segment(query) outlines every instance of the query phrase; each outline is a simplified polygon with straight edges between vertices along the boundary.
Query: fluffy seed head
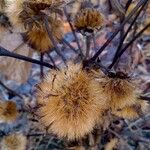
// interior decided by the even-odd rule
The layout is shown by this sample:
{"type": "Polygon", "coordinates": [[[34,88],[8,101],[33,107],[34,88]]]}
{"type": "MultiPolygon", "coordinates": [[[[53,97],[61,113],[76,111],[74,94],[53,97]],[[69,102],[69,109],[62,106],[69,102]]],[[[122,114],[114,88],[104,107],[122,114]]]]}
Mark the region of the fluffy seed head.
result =
{"type": "MultiPolygon", "coordinates": [[[[47,51],[53,47],[53,44],[50,39],[45,28],[44,24],[42,22],[39,27],[35,26],[33,26],[30,30],[25,33],[24,39],[31,47],[40,52],[43,53],[47,51]]],[[[54,37],[55,41],[59,42],[62,38],[63,34],[63,25],[61,21],[59,20],[55,20],[51,18],[50,23],[49,21],[53,37],[54,37]]]]}
{"type": "Polygon", "coordinates": [[[69,64],[67,69],[63,69],[60,71],[53,71],[48,74],[44,82],[40,83],[40,89],[38,98],[38,102],[41,106],[37,111],[40,117],[41,121],[47,128],[49,132],[52,132],[62,138],[67,138],[68,140],[72,140],[81,138],[87,134],[92,131],[92,130],[102,113],[105,108],[105,101],[102,99],[98,89],[98,83],[94,79],[89,76],[86,71],[82,70],[82,66],[78,64],[74,65],[75,64],[69,64]]]}
{"type": "Polygon", "coordinates": [[[103,22],[103,18],[100,12],[97,10],[93,8],[87,8],[85,9],[81,9],[81,10],[75,17],[74,26],[75,26],[77,30],[83,30],[87,31],[91,32],[89,31],[93,32],[93,30],[98,29],[101,27],[102,27],[103,22]]]}
{"type": "Polygon", "coordinates": [[[128,79],[116,78],[112,78],[104,76],[99,80],[100,90],[103,93],[105,93],[107,101],[112,110],[122,109],[122,108],[126,106],[130,106],[136,103],[136,91],[135,86],[131,79],[127,78],[128,79]]]}
{"type": "Polygon", "coordinates": [[[130,106],[126,106],[128,107],[125,107],[122,109],[114,111],[112,113],[117,116],[121,118],[127,119],[131,119],[131,120],[139,117],[139,115],[135,107],[130,106]]]}
{"type": "MultiPolygon", "coordinates": [[[[11,19],[12,23],[18,27],[19,25],[23,32],[25,32],[24,35],[24,39],[31,47],[40,52],[43,53],[47,51],[53,47],[53,45],[49,37],[45,28],[45,26],[43,14],[40,10],[44,10],[50,6],[52,2],[51,0],[43,0],[45,1],[39,0],[28,0],[30,1],[24,0],[17,0],[12,3],[8,4],[7,12],[9,16],[11,19]]],[[[53,17],[52,13],[50,17],[48,14],[48,20],[49,26],[52,32],[52,34],[56,42],[59,42],[61,39],[63,35],[63,23],[59,20],[53,17]]]]}
{"type": "Polygon", "coordinates": [[[0,119],[1,121],[9,123],[15,121],[17,119],[18,115],[17,108],[16,109],[16,104],[15,103],[11,101],[6,101],[8,102],[4,102],[2,103],[1,101],[0,106],[0,119]]]}
{"type": "Polygon", "coordinates": [[[10,135],[9,135],[3,138],[2,141],[1,146],[2,144],[2,150],[26,150],[26,146],[27,140],[25,136],[23,134],[19,133],[15,133],[10,135]]]}

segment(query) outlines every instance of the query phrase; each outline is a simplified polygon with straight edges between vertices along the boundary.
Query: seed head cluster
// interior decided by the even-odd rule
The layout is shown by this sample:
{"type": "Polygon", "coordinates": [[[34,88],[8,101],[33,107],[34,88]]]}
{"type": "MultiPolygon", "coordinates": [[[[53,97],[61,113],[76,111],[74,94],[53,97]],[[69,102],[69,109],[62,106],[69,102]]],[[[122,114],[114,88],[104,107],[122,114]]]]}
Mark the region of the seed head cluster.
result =
{"type": "Polygon", "coordinates": [[[101,28],[99,27],[102,27],[103,23],[103,18],[100,12],[97,10],[93,8],[84,8],[86,9],[81,9],[81,11],[79,11],[75,17],[74,22],[74,26],[75,26],[77,30],[84,30],[91,31],[89,30],[93,31],[101,28]]]}
{"type": "Polygon", "coordinates": [[[39,90],[37,98],[38,98],[38,103],[40,107],[37,109],[37,113],[41,122],[46,128],[48,132],[56,134],[59,138],[66,138],[69,140],[81,139],[89,133],[93,131],[96,126],[101,126],[104,131],[108,128],[114,116],[125,119],[134,119],[138,117],[146,111],[148,104],[144,101],[140,101],[137,97],[137,92],[135,82],[133,82],[131,78],[127,77],[128,78],[112,77],[104,75],[100,72],[95,71],[89,72],[83,70],[82,65],[78,64],[69,63],[68,68],[63,68],[58,71],[53,71],[49,72],[44,81],[39,84],[39,90]]]}
{"type": "Polygon", "coordinates": [[[91,132],[106,106],[105,107],[105,102],[101,97],[98,89],[100,85],[85,72],[87,71],[82,70],[82,66],[77,64],[69,64],[67,69],[64,69],[60,71],[54,71],[49,73],[46,78],[45,81],[40,84],[40,89],[38,99],[38,103],[42,106],[37,112],[41,118],[41,122],[47,127],[48,131],[53,133],[57,135],[62,138],[66,138],[70,140],[78,139],[83,137],[90,132],[91,132]]]}
{"type": "MultiPolygon", "coordinates": [[[[48,9],[53,3],[53,1],[49,0],[23,0],[14,0],[16,1],[12,1],[8,2],[6,11],[8,16],[14,27],[19,28],[20,31],[21,29],[21,32],[24,32],[23,37],[24,41],[26,42],[33,48],[39,52],[42,53],[49,51],[53,46],[53,45],[49,37],[46,29],[45,20],[45,16],[47,16],[48,22],[48,26],[51,32],[53,33],[51,33],[54,38],[55,41],[58,42],[62,39],[63,33],[63,24],[61,20],[56,17],[57,16],[52,13],[43,13],[47,11],[45,10],[48,9]]],[[[57,1],[54,3],[59,2],[61,1],[57,1]]]]}

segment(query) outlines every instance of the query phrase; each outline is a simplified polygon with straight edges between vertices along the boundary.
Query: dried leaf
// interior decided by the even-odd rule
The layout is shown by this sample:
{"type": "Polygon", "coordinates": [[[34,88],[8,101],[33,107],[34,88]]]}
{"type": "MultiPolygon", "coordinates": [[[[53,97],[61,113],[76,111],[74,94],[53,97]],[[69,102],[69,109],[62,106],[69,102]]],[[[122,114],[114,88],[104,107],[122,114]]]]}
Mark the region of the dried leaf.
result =
{"type": "MultiPolygon", "coordinates": [[[[26,62],[12,58],[6,57],[0,57],[0,73],[1,73],[7,77],[8,79],[18,81],[16,82],[23,83],[27,81],[30,71],[31,67],[31,63],[26,62]]],[[[1,37],[0,35],[0,45],[8,50],[25,56],[32,57],[32,53],[33,53],[31,49],[25,44],[23,44],[21,35],[16,33],[5,32],[1,37]]]]}

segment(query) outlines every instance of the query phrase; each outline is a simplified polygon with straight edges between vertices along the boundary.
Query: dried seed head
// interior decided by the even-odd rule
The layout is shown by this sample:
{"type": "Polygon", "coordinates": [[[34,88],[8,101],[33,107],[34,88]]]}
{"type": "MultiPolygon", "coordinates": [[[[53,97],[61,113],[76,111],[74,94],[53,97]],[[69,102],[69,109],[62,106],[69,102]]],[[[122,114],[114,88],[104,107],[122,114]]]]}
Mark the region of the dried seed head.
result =
{"type": "MultiPolygon", "coordinates": [[[[47,33],[45,25],[44,13],[41,11],[49,8],[51,1],[32,0],[28,1],[26,0],[20,1],[22,0],[18,0],[11,3],[9,4],[7,10],[7,12],[12,21],[14,25],[18,26],[22,29],[24,28],[25,30],[21,30],[25,32],[24,37],[24,39],[31,47],[40,52],[43,53],[47,51],[51,48],[53,47],[53,45],[47,33]]],[[[53,36],[56,42],[57,42],[62,39],[63,33],[63,23],[59,20],[53,17],[53,15],[49,16],[47,16],[48,18],[48,23],[50,28],[52,32],[52,36],[53,36]]]]}
{"type": "Polygon", "coordinates": [[[9,135],[3,138],[1,143],[2,149],[3,150],[26,150],[26,146],[27,140],[25,136],[23,134],[19,133],[16,133],[9,135]]]}
{"type": "Polygon", "coordinates": [[[112,110],[122,109],[122,108],[126,106],[130,106],[136,103],[136,92],[135,83],[129,78],[124,79],[122,78],[112,78],[104,76],[104,77],[99,80],[100,84],[100,91],[104,93],[105,93],[107,101],[112,110]]]}
{"type": "MultiPolygon", "coordinates": [[[[51,49],[52,47],[53,49],[53,44],[50,39],[43,23],[42,22],[38,28],[36,25],[31,28],[30,30],[25,33],[24,39],[31,47],[40,52],[43,53],[51,49]]],[[[51,31],[52,31],[53,38],[54,38],[56,42],[58,42],[62,39],[63,33],[63,23],[59,20],[55,20],[51,18],[51,20],[49,22],[51,31]]]]}
{"type": "Polygon", "coordinates": [[[38,103],[42,106],[36,111],[40,117],[41,121],[47,128],[48,132],[52,132],[62,138],[67,138],[68,140],[72,140],[81,138],[93,130],[94,127],[106,106],[104,100],[102,99],[98,89],[99,86],[97,82],[92,78],[83,70],[81,65],[77,64],[69,64],[67,69],[63,69],[60,71],[53,71],[49,73],[44,82],[40,83],[40,89],[38,99],[38,103]]]}
{"type": "Polygon", "coordinates": [[[16,120],[18,116],[17,108],[15,103],[11,101],[6,101],[8,102],[1,102],[0,105],[0,120],[3,122],[7,122],[8,123],[12,122],[16,120]]]}
{"type": "Polygon", "coordinates": [[[103,23],[103,18],[100,12],[97,10],[93,8],[85,8],[87,9],[82,9],[75,17],[74,26],[75,26],[77,30],[83,30],[88,32],[92,32],[96,29],[100,29],[102,27],[103,23]]]}
{"type": "Polygon", "coordinates": [[[137,100],[135,104],[131,106],[127,106],[119,110],[112,111],[113,114],[119,117],[126,119],[134,119],[140,117],[140,115],[142,115],[148,111],[149,105],[146,101],[141,100],[137,100]]]}
{"type": "Polygon", "coordinates": [[[131,119],[131,120],[139,117],[139,115],[136,109],[134,108],[136,107],[128,106],[123,108],[122,109],[113,111],[112,113],[116,116],[120,117],[121,118],[127,119],[131,119]]]}
{"type": "MultiPolygon", "coordinates": [[[[7,5],[6,11],[9,18],[13,25],[18,28],[19,27],[22,31],[26,31],[24,27],[31,27],[34,25],[32,24],[37,24],[37,23],[41,24],[42,18],[42,11],[50,7],[53,2],[52,0],[19,0],[8,0],[7,5]]],[[[59,0],[55,2],[55,3],[60,1],[59,0]]]]}

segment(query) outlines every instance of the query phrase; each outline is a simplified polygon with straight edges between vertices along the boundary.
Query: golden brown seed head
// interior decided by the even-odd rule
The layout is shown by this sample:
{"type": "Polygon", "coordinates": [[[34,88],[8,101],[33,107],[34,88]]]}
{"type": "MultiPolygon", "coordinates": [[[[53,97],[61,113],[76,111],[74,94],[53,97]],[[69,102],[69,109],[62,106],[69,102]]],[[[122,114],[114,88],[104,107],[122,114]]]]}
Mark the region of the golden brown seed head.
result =
{"type": "Polygon", "coordinates": [[[114,115],[124,119],[131,119],[131,120],[139,117],[139,116],[138,112],[136,108],[132,106],[127,106],[119,110],[116,110],[112,112],[114,115]]]}
{"type": "Polygon", "coordinates": [[[136,103],[136,91],[135,86],[131,79],[112,78],[108,77],[105,76],[99,80],[100,86],[100,91],[103,93],[105,93],[107,101],[112,110],[122,109],[122,108],[126,106],[130,106],[136,103]]]}
{"type": "MultiPolygon", "coordinates": [[[[53,49],[53,44],[50,39],[46,30],[43,23],[41,21],[40,27],[38,27],[35,25],[29,30],[25,33],[24,39],[31,47],[40,52],[43,53],[51,49],[52,47],[53,49]]],[[[51,18],[50,25],[50,29],[51,27],[52,34],[56,42],[58,42],[62,39],[63,33],[63,23],[59,20],[55,20],[51,18]]]]}
{"type": "Polygon", "coordinates": [[[17,119],[18,115],[18,113],[17,108],[15,103],[11,101],[6,101],[8,102],[1,103],[0,106],[0,119],[1,121],[9,123],[15,121],[17,119]]]}
{"type": "Polygon", "coordinates": [[[2,150],[26,150],[27,139],[26,138],[23,134],[19,133],[16,133],[9,135],[3,138],[2,141],[1,146],[2,144],[2,150]]]}
{"type": "Polygon", "coordinates": [[[75,18],[74,25],[75,26],[77,30],[88,30],[86,31],[90,30],[89,31],[91,30],[92,31],[96,29],[100,29],[98,28],[102,27],[103,23],[103,18],[100,12],[97,10],[93,8],[87,8],[85,9],[81,9],[81,11],[77,14],[75,18]]]}
{"type": "Polygon", "coordinates": [[[98,88],[98,83],[94,80],[88,76],[86,72],[82,70],[82,66],[78,64],[70,64],[67,69],[63,69],[60,71],[53,71],[48,74],[45,81],[40,84],[40,89],[39,93],[38,102],[41,106],[37,112],[41,117],[41,122],[47,127],[48,131],[53,133],[57,135],[62,138],[67,138],[70,140],[78,139],[83,137],[87,134],[92,131],[95,125],[102,113],[105,108],[105,104],[103,100],[100,95],[98,88]]]}

